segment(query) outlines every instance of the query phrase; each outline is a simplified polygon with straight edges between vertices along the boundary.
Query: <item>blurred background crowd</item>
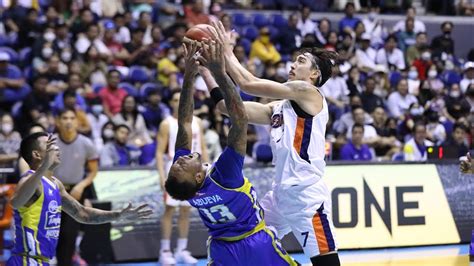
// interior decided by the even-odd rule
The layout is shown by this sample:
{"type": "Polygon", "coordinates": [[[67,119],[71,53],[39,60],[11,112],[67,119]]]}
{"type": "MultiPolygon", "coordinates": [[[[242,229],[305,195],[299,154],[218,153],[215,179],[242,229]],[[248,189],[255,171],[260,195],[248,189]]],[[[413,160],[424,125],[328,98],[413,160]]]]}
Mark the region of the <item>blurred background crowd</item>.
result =
{"type": "MultiPolygon", "coordinates": [[[[57,132],[60,126],[71,127],[92,140],[99,154],[101,166],[155,165],[156,141],[161,122],[178,107],[172,96],[182,86],[184,67],[181,40],[188,28],[193,25],[218,20],[222,22],[235,44],[234,52],[242,64],[256,76],[281,82],[286,82],[290,67],[298,49],[312,46],[337,51],[341,58],[334,64],[332,76],[321,89],[328,102],[331,118],[327,128],[326,145],[328,160],[377,160],[426,161],[435,146],[437,157],[458,158],[474,147],[474,49],[465,57],[457,56],[452,33],[456,26],[448,20],[439,22],[438,32],[430,37],[410,1],[388,0],[384,1],[360,0],[352,2],[332,0],[311,1],[305,0],[218,0],[196,1],[132,0],[128,1],[78,0],[61,1],[49,0],[2,0],[1,4],[0,39],[0,166],[14,166],[18,160],[18,148],[22,136],[35,131],[57,132]],[[404,18],[392,27],[387,27],[380,18],[380,13],[403,14],[404,18]],[[65,109],[75,111],[75,120],[72,124],[60,123],[58,117],[65,109]],[[337,24],[317,12],[344,12],[342,19],[337,24]],[[262,13],[246,14],[247,9],[288,10],[267,15],[262,13]]],[[[195,86],[195,115],[200,118],[210,159],[216,158],[225,142],[229,121],[216,111],[203,78],[197,78],[195,86]]],[[[248,161],[271,162],[269,125],[249,127],[248,161]]],[[[424,9],[433,14],[473,16],[474,2],[466,0],[443,1],[424,1],[424,9]]],[[[269,100],[240,93],[244,100],[265,102],[269,100]]]]}

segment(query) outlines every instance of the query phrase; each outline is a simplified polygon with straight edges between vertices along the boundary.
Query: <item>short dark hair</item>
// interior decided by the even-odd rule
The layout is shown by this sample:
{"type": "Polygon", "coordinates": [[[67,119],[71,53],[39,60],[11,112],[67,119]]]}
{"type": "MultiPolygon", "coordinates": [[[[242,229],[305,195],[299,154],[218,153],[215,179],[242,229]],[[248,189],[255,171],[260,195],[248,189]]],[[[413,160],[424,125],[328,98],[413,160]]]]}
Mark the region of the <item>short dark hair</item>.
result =
{"type": "Polygon", "coordinates": [[[72,98],[76,98],[77,96],[75,90],[71,89],[66,89],[68,90],[64,91],[63,96],[63,100],[64,100],[69,97],[72,98]]]}
{"type": "Polygon", "coordinates": [[[419,32],[416,34],[416,38],[417,37],[421,35],[426,35],[427,37],[427,33],[425,32],[419,32]]]}
{"type": "Polygon", "coordinates": [[[351,8],[355,8],[355,6],[353,2],[347,2],[345,6],[345,10],[346,9],[351,6],[353,7],[351,8]]]}
{"type": "Polygon", "coordinates": [[[32,151],[34,150],[38,150],[39,148],[39,143],[38,139],[44,136],[48,136],[48,134],[44,132],[38,132],[29,135],[22,140],[20,146],[20,154],[23,159],[31,166],[32,160],[33,160],[32,151]]]}
{"type": "Polygon", "coordinates": [[[398,39],[396,35],[395,34],[391,34],[387,36],[385,40],[385,42],[388,42],[390,40],[395,40],[393,41],[398,42],[398,39]]]}
{"type": "Polygon", "coordinates": [[[188,181],[184,179],[181,179],[176,176],[172,174],[168,174],[168,177],[165,183],[165,188],[168,194],[172,197],[178,200],[188,200],[194,197],[199,189],[200,187],[198,183],[196,182],[188,181]]]}
{"type": "Polygon", "coordinates": [[[463,130],[466,134],[468,131],[468,130],[466,126],[464,124],[460,123],[455,123],[453,127],[453,133],[456,129],[460,129],[463,130]]]}
{"type": "Polygon", "coordinates": [[[68,107],[64,107],[66,108],[61,109],[58,114],[58,117],[60,117],[64,114],[68,112],[73,112],[76,117],[77,115],[77,113],[75,109],[68,107]]]}
{"type": "Polygon", "coordinates": [[[365,112],[362,106],[360,105],[355,105],[351,107],[351,113],[354,113],[356,110],[361,109],[365,112]]]}
{"type": "Polygon", "coordinates": [[[114,68],[112,69],[110,69],[107,74],[107,75],[109,78],[111,74],[114,73],[118,73],[121,78],[121,72],[118,70],[114,68]]]}
{"type": "Polygon", "coordinates": [[[329,51],[327,50],[314,47],[309,48],[304,48],[299,50],[299,54],[309,53],[313,56],[314,60],[312,60],[312,67],[320,70],[321,74],[320,78],[316,81],[315,85],[319,87],[323,85],[332,75],[332,67],[338,58],[338,53],[333,51],[329,51]]]}
{"type": "Polygon", "coordinates": [[[125,124],[117,124],[119,125],[114,125],[114,131],[116,131],[121,128],[124,128],[128,130],[128,132],[132,132],[131,131],[130,127],[125,124]]]}
{"type": "Polygon", "coordinates": [[[352,127],[352,131],[350,132],[354,132],[354,129],[358,128],[362,129],[363,133],[365,130],[364,125],[359,123],[355,123],[352,127]]]}
{"type": "Polygon", "coordinates": [[[449,24],[451,27],[452,29],[454,27],[453,23],[450,21],[445,21],[441,24],[440,28],[443,29],[445,25],[449,24]]]}

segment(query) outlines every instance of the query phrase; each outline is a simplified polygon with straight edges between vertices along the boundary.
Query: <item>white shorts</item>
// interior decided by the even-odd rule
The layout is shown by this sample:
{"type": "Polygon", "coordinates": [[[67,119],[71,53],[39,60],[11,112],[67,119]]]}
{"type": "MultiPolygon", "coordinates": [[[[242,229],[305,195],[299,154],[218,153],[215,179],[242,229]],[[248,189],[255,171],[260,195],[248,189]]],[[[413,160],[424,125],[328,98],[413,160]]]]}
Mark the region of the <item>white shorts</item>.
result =
{"type": "Polygon", "coordinates": [[[187,207],[191,207],[190,203],[187,201],[176,200],[167,194],[169,193],[163,192],[165,205],[167,206],[176,207],[182,207],[180,206],[187,207]]]}
{"type": "Polygon", "coordinates": [[[322,180],[310,186],[295,186],[284,188],[281,186],[274,186],[273,190],[268,192],[260,202],[260,204],[264,210],[264,218],[267,225],[272,227],[276,230],[278,238],[282,238],[287,234],[292,232],[302,247],[305,254],[309,258],[337,250],[337,246],[334,234],[334,228],[331,216],[331,203],[329,190],[324,182],[322,180]]]}

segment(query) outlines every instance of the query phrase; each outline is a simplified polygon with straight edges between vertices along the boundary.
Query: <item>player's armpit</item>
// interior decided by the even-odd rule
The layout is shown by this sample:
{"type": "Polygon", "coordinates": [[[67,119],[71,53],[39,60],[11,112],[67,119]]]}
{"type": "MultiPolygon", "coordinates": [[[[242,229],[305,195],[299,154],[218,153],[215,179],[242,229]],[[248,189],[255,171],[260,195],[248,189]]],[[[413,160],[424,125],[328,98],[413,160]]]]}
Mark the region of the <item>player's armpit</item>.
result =
{"type": "MultiPolygon", "coordinates": [[[[272,108],[271,104],[273,103],[268,104],[264,104],[256,102],[244,101],[245,110],[248,116],[248,122],[252,124],[258,124],[269,125],[271,122],[272,108]]],[[[228,115],[227,109],[225,105],[224,100],[222,100],[218,103],[217,107],[220,112],[226,115],[228,115]]]]}

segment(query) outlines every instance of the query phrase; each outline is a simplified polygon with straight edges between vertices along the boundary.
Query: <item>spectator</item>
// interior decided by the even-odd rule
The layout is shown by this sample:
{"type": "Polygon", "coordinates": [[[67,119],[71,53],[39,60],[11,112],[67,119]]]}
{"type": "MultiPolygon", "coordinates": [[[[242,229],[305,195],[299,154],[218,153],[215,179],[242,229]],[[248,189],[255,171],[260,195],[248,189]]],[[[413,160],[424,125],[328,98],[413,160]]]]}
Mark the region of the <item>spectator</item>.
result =
{"type": "Polygon", "coordinates": [[[163,48],[169,45],[163,37],[161,29],[156,25],[155,24],[152,28],[151,33],[152,42],[149,46],[149,50],[151,54],[151,58],[149,59],[149,63],[152,67],[156,65],[163,55],[162,56],[163,48]]]}
{"type": "Polygon", "coordinates": [[[401,143],[397,140],[396,121],[395,122],[392,129],[391,126],[392,120],[388,119],[385,111],[382,107],[376,107],[372,113],[373,121],[372,125],[375,129],[379,138],[374,148],[376,156],[380,156],[387,160],[391,160],[393,155],[400,151],[401,143]]]}
{"type": "Polygon", "coordinates": [[[470,85],[467,90],[466,93],[466,99],[468,103],[469,103],[471,108],[470,109],[471,114],[474,113],[474,85],[470,85]]]}
{"type": "Polygon", "coordinates": [[[416,41],[416,34],[414,31],[414,19],[408,18],[407,18],[405,24],[406,22],[405,30],[398,33],[398,49],[399,47],[402,52],[406,53],[407,49],[412,46],[415,45],[416,41]]]}
{"type": "Polygon", "coordinates": [[[443,34],[437,36],[433,38],[431,45],[434,54],[441,57],[442,60],[447,60],[446,56],[449,55],[454,55],[454,48],[455,46],[454,41],[451,36],[451,33],[454,26],[452,22],[448,21],[446,21],[441,24],[441,30],[443,34]],[[444,52],[445,56],[442,56],[444,52]]]}
{"type": "Polygon", "coordinates": [[[433,96],[439,95],[443,97],[444,97],[444,84],[438,77],[438,73],[435,65],[431,65],[427,73],[427,78],[426,80],[422,82],[421,88],[422,96],[424,91],[426,92],[429,91],[431,95],[435,95],[433,96]]]}
{"type": "Polygon", "coordinates": [[[3,19],[2,19],[5,23],[7,33],[18,33],[19,31],[19,27],[20,25],[16,23],[22,22],[21,21],[26,15],[27,11],[28,10],[19,4],[18,5],[18,0],[13,0],[10,2],[10,6],[3,11],[3,19]]]}
{"type": "Polygon", "coordinates": [[[142,11],[140,13],[138,21],[137,20],[138,28],[142,29],[144,33],[143,39],[143,43],[144,45],[148,45],[152,43],[151,33],[152,29],[151,13],[150,12],[142,11]]]}
{"type": "Polygon", "coordinates": [[[81,34],[78,38],[75,44],[75,48],[78,53],[82,54],[86,53],[90,46],[95,46],[98,51],[100,58],[107,59],[111,54],[111,52],[99,37],[100,35],[100,27],[96,24],[89,24],[85,35],[81,34]]]}
{"type": "Polygon", "coordinates": [[[300,46],[302,41],[302,37],[300,31],[297,27],[298,18],[296,14],[290,14],[288,22],[288,26],[284,28],[280,29],[277,43],[280,45],[279,53],[283,54],[289,54],[300,46]]]}
{"type": "Polygon", "coordinates": [[[341,77],[338,64],[332,67],[332,74],[331,78],[327,80],[327,82],[320,88],[326,98],[329,104],[329,108],[330,112],[334,114],[336,120],[340,118],[344,111],[346,104],[348,104],[348,96],[350,92],[346,83],[345,78],[341,77]]]}
{"type": "Polygon", "coordinates": [[[137,147],[141,147],[152,142],[151,137],[149,136],[143,116],[139,113],[137,104],[134,97],[130,95],[123,98],[121,109],[120,112],[114,115],[112,119],[115,125],[125,124],[129,129],[129,134],[128,144],[137,147]]]}
{"type": "MultiPolygon", "coordinates": [[[[61,152],[62,163],[55,169],[54,174],[63,184],[67,192],[78,201],[82,203],[85,199],[89,199],[93,198],[92,183],[98,171],[98,152],[90,139],[78,133],[77,128],[77,116],[74,109],[63,109],[60,113],[57,119],[57,125],[58,133],[55,137],[57,138],[56,142],[61,152]]],[[[72,259],[75,249],[76,240],[80,227],[79,223],[66,213],[64,211],[61,215],[61,228],[59,236],[58,247],[56,251],[56,256],[58,260],[58,265],[72,265],[72,259]]]]}
{"type": "Polygon", "coordinates": [[[147,65],[150,55],[151,57],[148,47],[143,44],[144,32],[142,28],[137,28],[132,30],[132,37],[131,42],[124,45],[125,49],[127,50],[130,56],[126,62],[130,65],[147,65]]]}
{"type": "Polygon", "coordinates": [[[404,161],[427,161],[427,150],[426,152],[427,147],[433,146],[433,143],[426,139],[426,126],[422,123],[417,123],[413,129],[414,136],[409,141],[405,143],[404,148],[404,161]]]}
{"type": "Polygon", "coordinates": [[[421,32],[426,32],[426,27],[424,23],[420,20],[416,19],[416,9],[415,7],[411,7],[407,9],[406,18],[405,20],[401,20],[397,22],[393,28],[393,32],[401,32],[406,31],[406,19],[412,19],[414,22],[414,26],[413,31],[417,34],[421,32]]]}
{"type": "Polygon", "coordinates": [[[426,127],[426,138],[432,142],[436,145],[441,145],[446,139],[446,131],[444,127],[440,122],[439,115],[437,112],[432,111],[428,111],[427,114],[427,119],[428,121],[426,127]]]}
{"type": "Polygon", "coordinates": [[[129,28],[125,26],[125,18],[123,14],[119,13],[113,17],[113,21],[116,25],[116,29],[115,40],[121,44],[129,43],[131,41],[131,37],[129,28]]]}
{"type": "Polygon", "coordinates": [[[464,76],[460,83],[460,86],[462,93],[466,93],[468,87],[472,84],[474,84],[474,63],[473,61],[469,61],[464,64],[464,76]]]}
{"type": "Polygon", "coordinates": [[[349,96],[351,97],[355,95],[359,95],[363,92],[363,88],[360,79],[360,73],[358,68],[356,67],[351,67],[349,71],[348,76],[346,83],[349,90],[350,91],[349,96]]]}
{"type": "Polygon", "coordinates": [[[177,52],[175,48],[169,47],[163,50],[164,56],[158,61],[157,68],[158,75],[157,79],[160,81],[163,86],[177,88],[177,76],[178,68],[175,64],[177,57],[177,52]]]}
{"type": "MultiPolygon", "coordinates": [[[[114,132],[115,125],[109,119],[104,125],[101,130],[102,142],[105,146],[105,144],[113,142],[114,140],[115,130],[114,132]]],[[[103,145],[101,150],[102,151],[103,149],[103,145]]]]}
{"type": "Polygon", "coordinates": [[[377,52],[371,47],[370,46],[371,38],[370,34],[366,33],[365,33],[361,35],[361,40],[359,48],[356,50],[355,55],[357,63],[356,64],[358,68],[362,71],[367,73],[371,72],[375,69],[376,63],[376,56],[377,52]]]}
{"type": "Polygon", "coordinates": [[[26,126],[33,123],[39,118],[41,113],[47,113],[51,111],[50,102],[49,96],[46,91],[46,87],[48,83],[48,79],[43,75],[39,75],[34,78],[33,83],[33,88],[32,93],[29,94],[23,102],[21,107],[20,118],[16,121],[21,121],[21,123],[17,123],[19,127],[21,133],[26,132],[26,126]]]}
{"type": "MultiPolygon", "coordinates": [[[[322,18],[319,22],[317,27],[315,31],[315,35],[317,43],[316,46],[320,47],[321,48],[325,46],[327,44],[329,35],[331,28],[331,22],[326,18],[322,18]]],[[[301,36],[306,36],[302,34],[301,34],[301,36]]]]}
{"type": "Polygon", "coordinates": [[[29,46],[34,43],[36,39],[40,37],[42,32],[42,26],[38,22],[38,11],[32,8],[29,8],[26,13],[26,17],[21,18],[21,22],[19,26],[18,38],[16,48],[23,48],[29,46]]]}
{"type": "Polygon", "coordinates": [[[445,156],[442,158],[451,159],[458,159],[466,154],[470,150],[466,144],[466,137],[467,129],[464,125],[460,123],[456,123],[453,128],[453,132],[451,136],[444,142],[443,142],[442,146],[445,151],[445,156]],[[455,152],[447,152],[450,150],[455,152]]]}
{"type": "MultiPolygon", "coordinates": [[[[81,95],[81,93],[84,93],[87,89],[86,88],[81,81],[80,75],[76,74],[69,74],[68,79],[67,90],[70,90],[75,92],[76,94],[76,98],[78,107],[82,110],[85,111],[87,110],[87,105],[85,100],[81,95]]],[[[54,100],[54,104],[53,104],[56,111],[62,110],[64,108],[64,104],[63,97],[64,92],[59,92],[56,96],[54,100]]]]}
{"type": "Polygon", "coordinates": [[[430,51],[426,49],[422,49],[421,52],[421,57],[418,58],[413,61],[412,66],[416,67],[418,74],[419,79],[423,81],[424,80],[426,79],[426,75],[428,71],[428,70],[433,63],[431,59],[432,57],[430,51]]]}
{"type": "Polygon", "coordinates": [[[238,31],[235,31],[232,25],[232,23],[231,16],[227,14],[224,13],[221,17],[221,21],[227,34],[230,36],[231,40],[231,45],[235,47],[237,40],[239,37],[239,33],[236,32],[238,31]]]}
{"type": "Polygon", "coordinates": [[[355,28],[356,24],[360,21],[360,19],[354,17],[355,8],[354,4],[355,3],[349,2],[345,5],[344,14],[345,12],[345,17],[343,17],[339,23],[339,31],[340,33],[347,32],[352,32],[355,28]]]}
{"type": "Polygon", "coordinates": [[[375,59],[376,64],[382,64],[386,66],[390,70],[402,70],[406,68],[403,52],[397,48],[397,38],[393,35],[389,35],[386,40],[384,48],[378,49],[376,56],[376,61],[375,59]]]}
{"type": "MultiPolygon", "coordinates": [[[[104,144],[102,137],[102,129],[109,120],[103,112],[103,107],[100,98],[93,98],[90,103],[91,109],[90,107],[91,112],[87,113],[87,117],[88,121],[91,126],[91,137],[98,151],[100,151],[104,144]]],[[[111,128],[112,134],[110,134],[110,138],[114,137],[113,136],[113,131],[111,128]]]]}
{"type": "Polygon", "coordinates": [[[422,51],[426,51],[426,47],[428,46],[428,42],[427,35],[425,32],[420,32],[416,34],[415,43],[415,45],[413,45],[407,48],[406,53],[406,61],[408,65],[412,65],[415,60],[421,57],[421,55],[422,51]]]}
{"type": "Polygon", "coordinates": [[[45,20],[42,24],[42,26],[46,28],[49,27],[54,28],[59,19],[59,16],[57,11],[55,7],[51,5],[46,7],[46,11],[43,19],[45,20]]]}
{"type": "Polygon", "coordinates": [[[84,61],[82,65],[81,63],[80,70],[81,76],[83,81],[93,85],[105,85],[106,83],[107,64],[101,59],[97,48],[92,45],[86,52],[84,56],[84,61]]]}
{"type": "Polygon", "coordinates": [[[417,98],[413,95],[409,94],[408,89],[408,83],[406,79],[401,79],[397,85],[397,91],[391,93],[389,97],[388,96],[387,106],[391,117],[400,117],[406,113],[409,109],[410,105],[414,103],[418,103],[417,98]]]}
{"type": "Polygon", "coordinates": [[[0,166],[3,167],[12,167],[18,158],[18,152],[20,145],[21,141],[21,137],[19,133],[15,131],[15,127],[13,119],[11,115],[6,113],[0,115],[0,166]]]}
{"type": "Polygon", "coordinates": [[[474,14],[474,4],[472,1],[466,0],[459,0],[461,1],[457,1],[458,5],[459,14],[466,16],[473,16],[474,14]]]}
{"type": "Polygon", "coordinates": [[[154,89],[147,92],[146,98],[146,102],[144,106],[144,110],[142,114],[146,124],[147,128],[152,135],[154,137],[158,131],[159,126],[162,120],[170,114],[170,112],[168,108],[165,104],[161,102],[162,99],[161,94],[159,89],[154,89]]]}
{"type": "Polygon", "coordinates": [[[462,117],[467,117],[471,111],[471,104],[467,101],[467,97],[463,97],[459,84],[455,83],[452,84],[447,96],[445,98],[445,104],[447,108],[448,113],[453,119],[455,121],[462,117]]]}
{"type": "MultiPolygon", "coordinates": [[[[338,36],[337,32],[333,31],[330,31],[328,35],[327,42],[324,46],[323,48],[330,51],[336,51],[336,49],[338,42],[338,36]]],[[[305,39],[302,44],[302,47],[309,47],[312,45],[305,45],[305,39]]],[[[305,37],[306,39],[306,36],[305,37]]]]}
{"type": "Polygon", "coordinates": [[[115,40],[116,32],[115,24],[113,22],[109,22],[104,25],[105,30],[104,35],[104,43],[106,47],[111,51],[111,55],[108,59],[109,63],[117,67],[123,67],[127,64],[125,62],[129,59],[130,55],[127,50],[123,46],[123,45],[115,40]]]}
{"type": "Polygon", "coordinates": [[[418,73],[419,74],[415,66],[411,66],[408,73],[408,80],[407,78],[408,86],[408,90],[409,94],[411,94],[415,96],[417,96],[419,95],[420,85],[421,83],[419,77],[418,73]]]}
{"type": "Polygon", "coordinates": [[[304,6],[301,11],[301,15],[297,23],[297,27],[299,30],[301,34],[301,36],[305,36],[308,34],[314,35],[315,34],[316,24],[315,22],[311,20],[310,15],[311,15],[311,11],[310,7],[306,6],[304,6]]]}
{"type": "MultiPolygon", "coordinates": [[[[86,32],[89,26],[90,25],[94,23],[94,15],[91,10],[87,8],[84,8],[80,10],[80,14],[79,19],[75,21],[72,25],[70,29],[71,34],[72,32],[72,37],[74,40],[78,39],[79,35],[86,32]]],[[[73,20],[76,18],[72,17],[71,19],[73,20]]]]}
{"type": "Polygon", "coordinates": [[[64,109],[68,109],[75,110],[76,114],[77,126],[77,131],[82,134],[87,135],[91,134],[91,127],[87,118],[85,111],[80,108],[77,103],[77,95],[75,91],[71,89],[67,89],[63,94],[64,109]]]}
{"type": "Polygon", "coordinates": [[[391,91],[390,82],[388,76],[388,70],[386,66],[384,65],[376,65],[374,71],[373,76],[376,83],[376,85],[374,93],[380,97],[384,98],[385,99],[390,91],[391,91]]]}
{"type": "Polygon", "coordinates": [[[380,97],[374,94],[375,86],[375,81],[373,77],[367,77],[365,81],[365,89],[363,93],[362,91],[361,98],[363,108],[367,113],[371,113],[378,107],[384,107],[384,100],[380,97]]]}
{"type": "Polygon", "coordinates": [[[116,114],[120,112],[121,110],[122,103],[124,99],[128,94],[124,89],[118,87],[120,80],[120,72],[116,70],[110,70],[108,73],[108,79],[107,86],[103,88],[99,91],[99,96],[102,100],[102,104],[104,108],[104,112],[110,119],[116,114]]]}
{"type": "Polygon", "coordinates": [[[364,23],[365,29],[367,34],[369,34],[370,45],[374,47],[377,47],[383,45],[384,41],[384,37],[385,37],[387,33],[387,29],[383,26],[383,21],[379,16],[380,11],[379,7],[373,6],[371,7],[370,7],[368,16],[361,21],[364,23]]]}
{"type": "MultiPolygon", "coordinates": [[[[215,162],[218,158],[219,156],[222,152],[222,148],[220,144],[220,140],[219,135],[216,131],[214,127],[215,127],[211,122],[209,115],[202,115],[202,127],[204,131],[204,142],[205,142],[208,153],[210,163],[211,162],[215,162]]],[[[257,125],[260,126],[262,125],[257,125]]]]}
{"type": "Polygon", "coordinates": [[[20,70],[16,66],[9,64],[10,60],[9,54],[5,52],[0,52],[0,102],[3,106],[6,102],[12,104],[25,98],[28,94],[29,90],[26,86],[20,70]]]}
{"type": "Polygon", "coordinates": [[[127,140],[129,139],[130,129],[125,125],[121,124],[114,127],[114,136],[113,141],[106,143],[100,155],[100,167],[125,166],[132,166],[138,164],[138,159],[140,155],[140,150],[136,147],[127,144],[127,140]]]}
{"type": "MultiPolygon", "coordinates": [[[[353,106],[352,110],[351,111],[352,116],[352,120],[354,124],[360,124],[364,126],[363,138],[363,142],[368,145],[371,146],[375,145],[379,140],[379,137],[375,129],[371,124],[370,126],[371,123],[366,123],[366,117],[368,116],[371,122],[372,122],[372,118],[366,113],[360,105],[356,106],[353,106]]],[[[346,136],[347,140],[352,138],[352,130],[347,130],[346,136]]],[[[348,128],[352,128],[352,126],[348,128]]]]}
{"type": "Polygon", "coordinates": [[[364,129],[364,125],[356,123],[353,126],[351,130],[352,132],[352,139],[342,147],[341,154],[341,159],[343,160],[364,161],[368,161],[372,160],[372,154],[368,145],[363,143],[364,129]]]}
{"type": "Polygon", "coordinates": [[[65,63],[69,63],[73,58],[74,60],[74,53],[73,51],[74,49],[71,38],[69,35],[67,24],[62,20],[59,20],[56,24],[54,28],[55,29],[54,34],[55,37],[53,41],[53,50],[57,51],[60,55],[61,60],[65,63]]]}
{"type": "Polygon", "coordinates": [[[271,42],[269,29],[267,27],[263,27],[260,31],[260,35],[252,44],[250,54],[250,59],[257,58],[264,63],[270,63],[274,64],[280,61],[281,57],[279,53],[273,43],[271,42]]]}
{"type": "Polygon", "coordinates": [[[189,6],[185,6],[184,9],[185,17],[187,22],[189,26],[191,26],[199,24],[210,24],[210,17],[206,14],[204,13],[203,2],[202,0],[193,0],[191,5],[189,6]]]}

